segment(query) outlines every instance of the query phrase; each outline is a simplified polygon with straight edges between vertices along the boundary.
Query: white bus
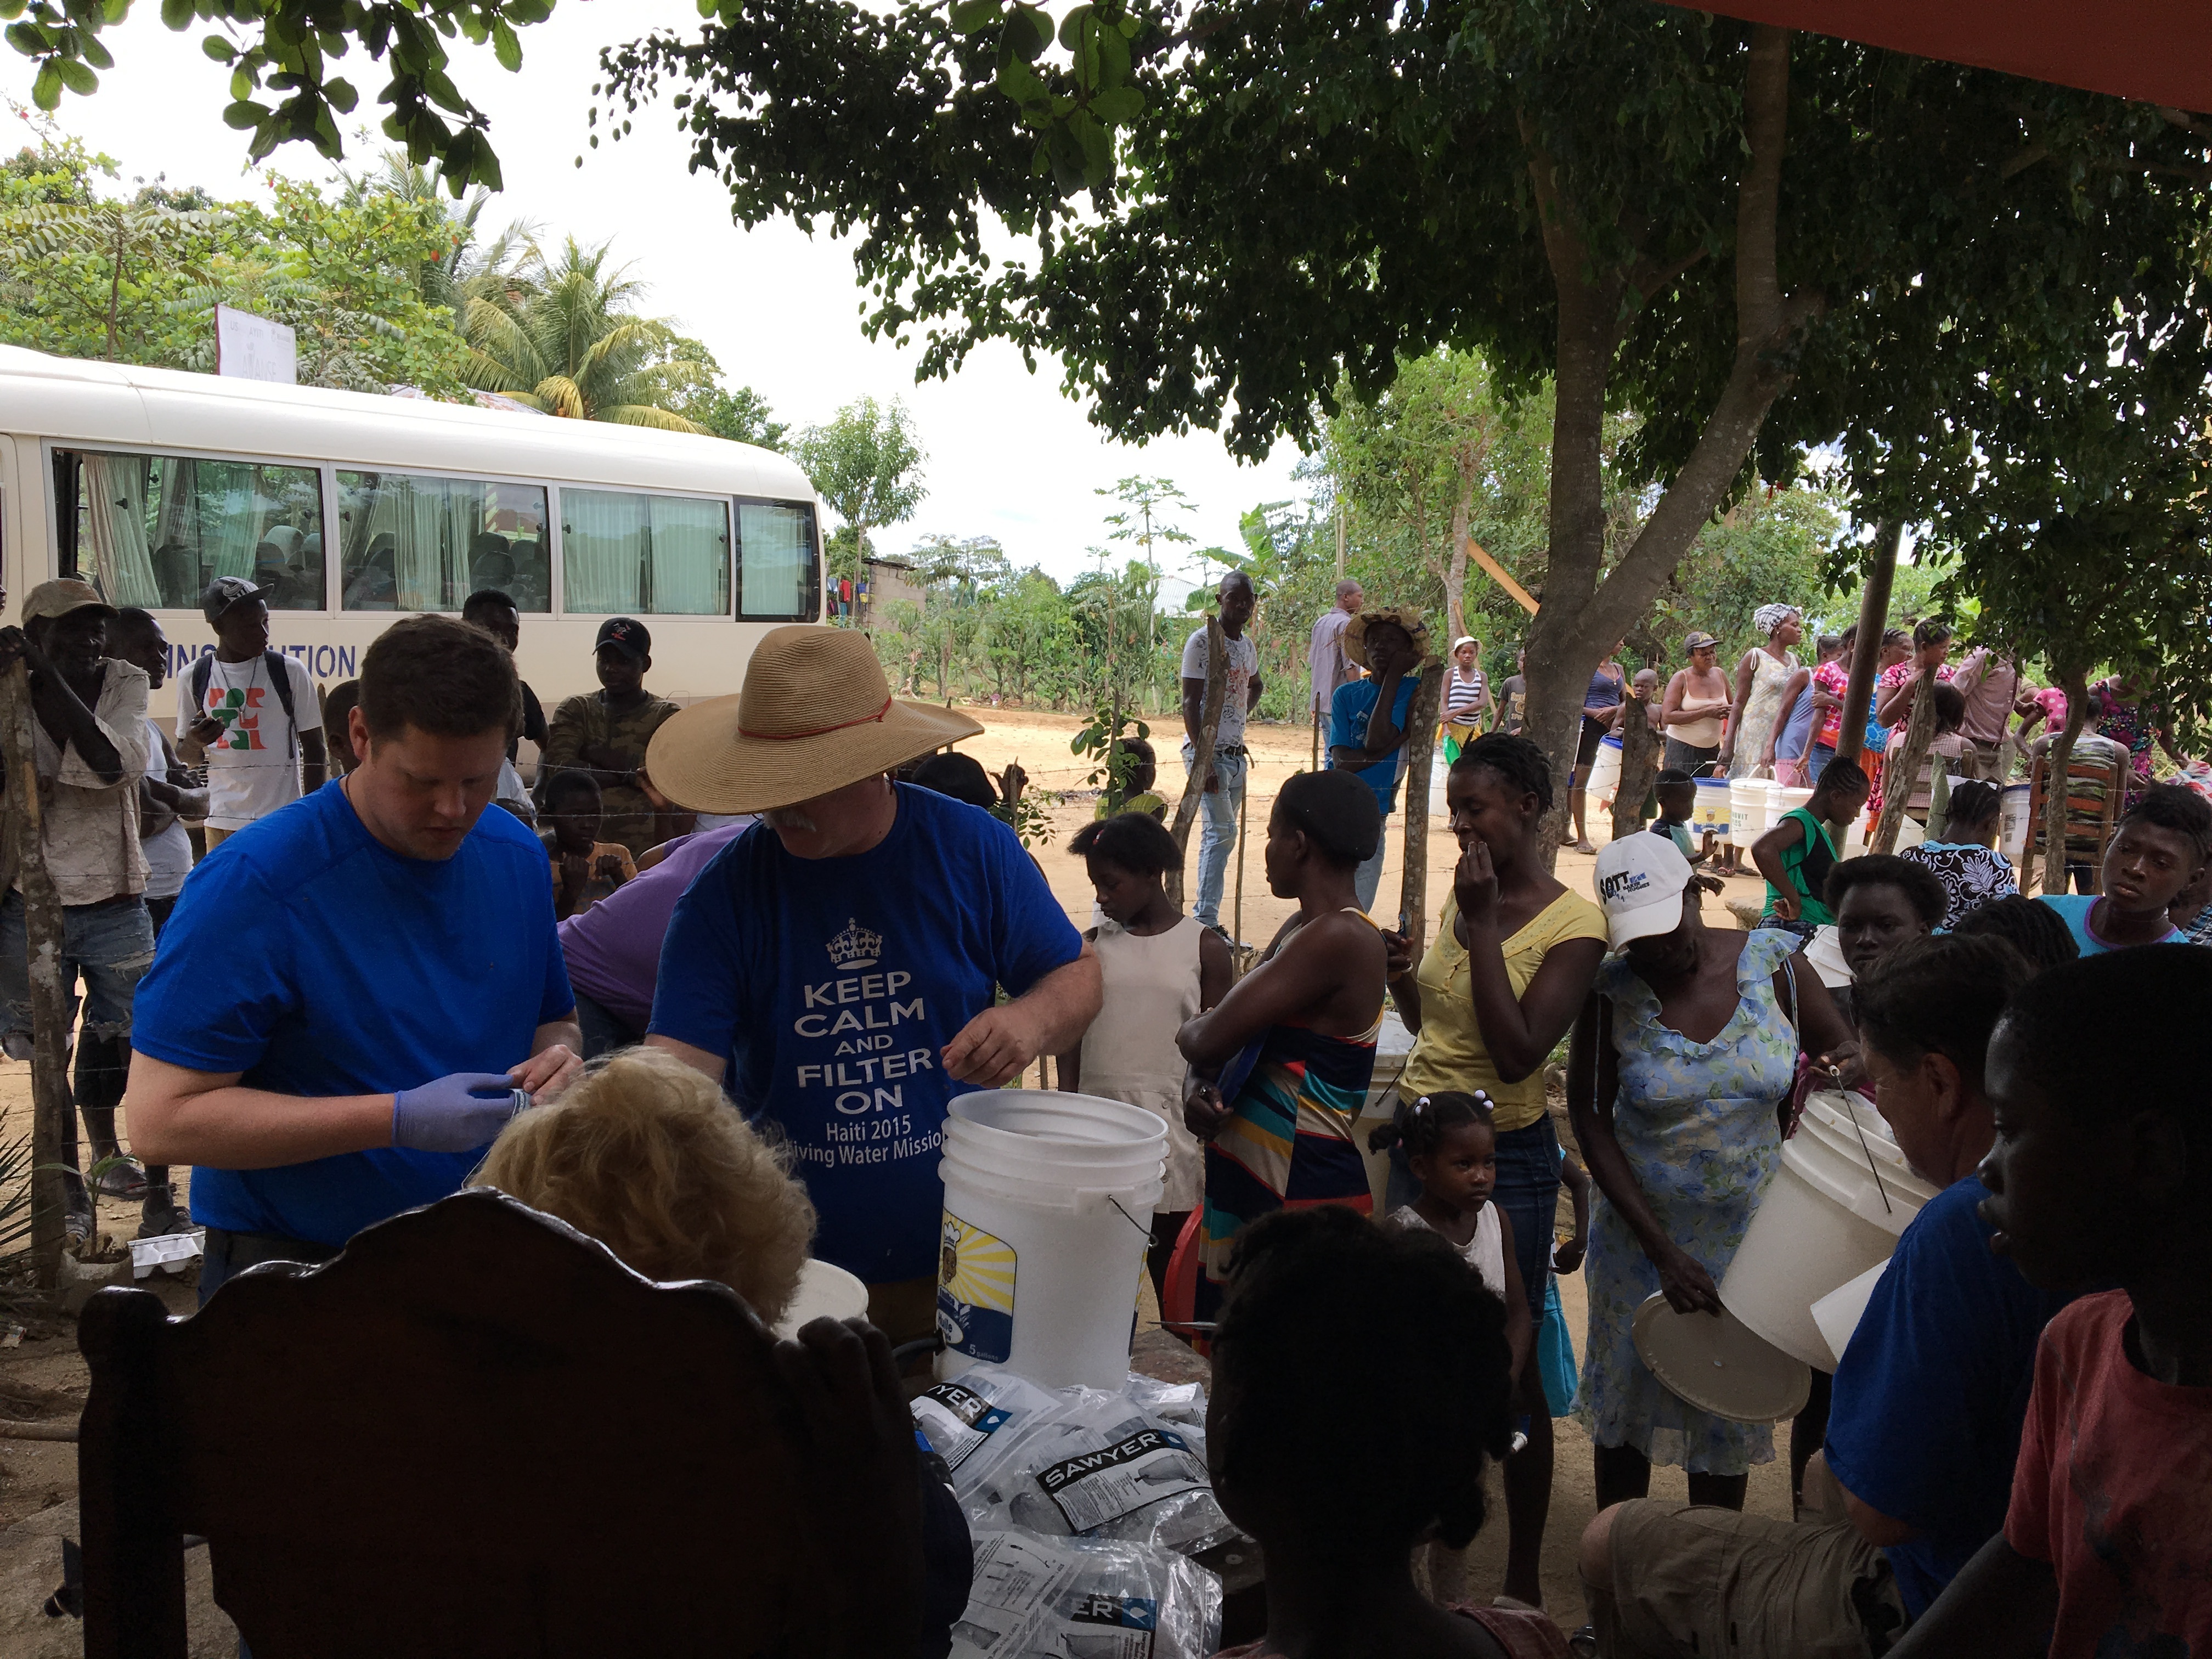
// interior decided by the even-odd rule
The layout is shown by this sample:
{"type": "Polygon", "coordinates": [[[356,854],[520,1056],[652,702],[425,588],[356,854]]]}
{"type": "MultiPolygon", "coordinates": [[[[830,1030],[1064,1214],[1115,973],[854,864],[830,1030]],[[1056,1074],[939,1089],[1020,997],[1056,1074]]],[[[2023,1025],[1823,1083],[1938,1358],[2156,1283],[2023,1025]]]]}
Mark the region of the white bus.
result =
{"type": "MultiPolygon", "coordinates": [[[[805,475],[785,456],[720,439],[469,406],[68,359],[0,346],[0,559],[12,622],[31,586],[62,574],[83,577],[112,603],[152,611],[171,641],[173,679],[215,645],[200,595],[216,576],[246,576],[270,589],[271,647],[297,658],[324,686],[356,676],[362,649],[400,613],[457,611],[471,591],[495,586],[512,594],[522,616],[519,668],[550,711],[560,697],[595,688],[593,635],[609,615],[637,617],[653,633],[652,691],[685,702],[738,690],[754,644],[769,626],[823,617],[819,501],[805,475]]],[[[155,712],[173,711],[173,692],[163,690],[155,712]]]]}

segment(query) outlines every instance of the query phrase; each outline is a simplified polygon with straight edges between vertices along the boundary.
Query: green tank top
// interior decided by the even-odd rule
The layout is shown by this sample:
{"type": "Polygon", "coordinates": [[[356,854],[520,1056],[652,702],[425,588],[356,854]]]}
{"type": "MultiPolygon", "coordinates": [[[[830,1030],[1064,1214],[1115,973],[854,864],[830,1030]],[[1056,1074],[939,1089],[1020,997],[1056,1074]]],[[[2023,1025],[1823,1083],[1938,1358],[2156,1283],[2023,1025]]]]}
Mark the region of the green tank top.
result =
{"type": "MultiPolygon", "coordinates": [[[[1802,806],[1785,813],[1782,823],[1797,822],[1803,830],[1796,843],[1781,856],[1784,868],[1802,902],[1801,915],[1805,921],[1817,926],[1832,925],[1836,919],[1821,898],[1829,873],[1838,860],[1834,845],[1826,825],[1802,806]]],[[[1770,910],[1778,893],[1770,883],[1767,901],[1770,910]]]]}

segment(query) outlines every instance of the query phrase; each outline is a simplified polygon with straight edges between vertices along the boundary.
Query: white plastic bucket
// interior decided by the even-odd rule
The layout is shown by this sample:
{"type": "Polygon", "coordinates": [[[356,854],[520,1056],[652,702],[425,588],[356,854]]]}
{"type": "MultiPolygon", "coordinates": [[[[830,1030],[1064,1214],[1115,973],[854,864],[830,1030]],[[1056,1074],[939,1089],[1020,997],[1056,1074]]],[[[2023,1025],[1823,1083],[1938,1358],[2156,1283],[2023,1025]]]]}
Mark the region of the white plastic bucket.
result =
{"type": "Polygon", "coordinates": [[[1700,777],[1694,780],[1695,795],[1690,829],[1693,842],[1709,830],[1724,842],[1731,839],[1730,783],[1727,779],[1700,777]]]}
{"type": "Polygon", "coordinates": [[[1135,1302],[1154,1206],[1162,1193],[1167,1129],[1160,1118],[1139,1107],[1084,1095],[1033,1090],[996,1090],[957,1096],[949,1106],[940,1172],[945,1186],[937,1321],[948,1346],[936,1363],[939,1380],[947,1380],[979,1359],[1000,1364],[1041,1386],[1121,1389],[1127,1380],[1135,1302]]]}
{"type": "Polygon", "coordinates": [[[1729,781],[1729,838],[1738,848],[1749,848],[1771,825],[1769,813],[1771,805],[1769,781],[1747,778],[1729,781]]]}
{"type": "Polygon", "coordinates": [[[1601,739],[1586,786],[1593,808],[1608,808],[1620,783],[1622,761],[1622,748],[1619,738],[1608,736],[1601,739]]]}
{"type": "Polygon", "coordinates": [[[2024,860],[2029,834],[2031,783],[2024,781],[2003,786],[2000,810],[2000,845],[2007,858],[2017,865],[2024,860]]]}
{"type": "Polygon", "coordinates": [[[1354,1126],[1354,1143],[1364,1164],[1377,1214],[1382,1214],[1389,1172],[1389,1150],[1372,1151],[1367,1143],[1373,1130],[1389,1120],[1395,1109],[1396,1087],[1416,1040],[1394,1009],[1386,1008],[1377,1036],[1372,1075],[1360,1115],[1354,1126]]]}
{"type": "Polygon", "coordinates": [[[1780,1169],[1768,1188],[1718,1288],[1723,1304],[1757,1335],[1810,1365],[1830,1370],[1836,1363],[1812,1310],[1813,1304],[1888,1259],[1902,1231],[1937,1190],[1912,1174],[1875,1109],[1862,1098],[1835,1091],[1811,1096],[1795,1135],[1783,1146],[1780,1169]]]}

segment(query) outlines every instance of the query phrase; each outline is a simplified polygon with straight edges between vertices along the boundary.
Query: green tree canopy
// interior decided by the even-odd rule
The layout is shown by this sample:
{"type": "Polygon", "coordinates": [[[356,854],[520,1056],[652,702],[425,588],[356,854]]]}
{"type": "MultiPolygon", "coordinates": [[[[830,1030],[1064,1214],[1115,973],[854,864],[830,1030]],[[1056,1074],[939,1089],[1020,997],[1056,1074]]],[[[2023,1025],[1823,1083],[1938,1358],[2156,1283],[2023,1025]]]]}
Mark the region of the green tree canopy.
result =
{"type": "MultiPolygon", "coordinates": [[[[838,411],[827,424],[805,428],[791,444],[790,452],[808,474],[824,502],[838,515],[853,538],[852,574],[856,587],[862,577],[869,531],[908,520],[927,494],[920,473],[925,458],[906,405],[895,398],[886,404],[866,396],[838,411]]],[[[918,547],[915,556],[927,563],[939,556],[918,547]]]]}

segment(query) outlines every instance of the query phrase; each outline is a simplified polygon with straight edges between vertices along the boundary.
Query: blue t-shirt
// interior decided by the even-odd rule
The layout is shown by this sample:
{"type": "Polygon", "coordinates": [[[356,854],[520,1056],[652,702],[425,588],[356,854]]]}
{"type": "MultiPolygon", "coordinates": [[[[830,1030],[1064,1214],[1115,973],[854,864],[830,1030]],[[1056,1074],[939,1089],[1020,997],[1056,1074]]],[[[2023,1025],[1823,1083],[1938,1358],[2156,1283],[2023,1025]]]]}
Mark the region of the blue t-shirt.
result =
{"type": "MultiPolygon", "coordinates": [[[[1331,701],[1330,747],[1364,748],[1369,719],[1380,696],[1379,682],[1369,677],[1338,688],[1331,701]]],[[[1357,775],[1369,784],[1377,799],[1382,814],[1387,817],[1395,810],[1396,788],[1404,756],[1403,743],[1385,760],[1359,769],[1357,775]]],[[[1392,720],[1401,733],[1405,732],[1410,704],[1418,684],[1417,678],[1410,675],[1401,679],[1394,701],[1392,720]]]]}
{"type": "Polygon", "coordinates": [[[1887,1549],[1908,1615],[1918,1619],[1966,1561],[2004,1525],[2041,1328],[2069,1297],[2036,1289],[1988,1247],[1992,1231],[1976,1212],[1987,1190],[1970,1174],[1931,1200],[1906,1228],[1835,1373],[1826,1453],[1832,1471],[1848,1492],[1883,1515],[1916,1528],[1920,1536],[1887,1549]]]}
{"type": "Polygon", "coordinates": [[[729,1058],[731,1093],[749,1117],[773,1119],[787,1138],[820,1220],[814,1254],[876,1285],[933,1274],[939,1261],[943,1192],[938,1168],[948,1100],[968,1089],[941,1070],[942,1048],[1004,988],[1015,996],[1080,954],[1083,941],[1012,831],[986,811],[929,791],[899,784],[896,823],[881,844],[856,856],[814,860],[792,856],[769,827],[752,827],[706,865],[676,908],[661,956],[651,1031],[729,1058]]]}
{"type": "MultiPolygon", "coordinates": [[[[2042,896],[2040,901],[2058,912],[2075,941],[2081,956],[2105,953],[2118,947],[2093,933],[2089,917],[2097,900],[2096,895],[2060,894],[2042,896]]],[[[2165,937],[2152,943],[2191,943],[2188,934],[2179,928],[2170,928],[2165,937]]]]}
{"type": "MultiPolygon", "coordinates": [[[[501,1073],[527,1059],[538,1025],[569,1017],[574,1006],[555,929],[549,863],[535,834],[507,811],[488,808],[450,860],[405,859],[374,840],[335,781],[229,836],[193,871],[162,933],[155,963],[137,990],[131,1045],[155,1059],[201,1072],[240,1074],[244,1085],[298,1097],[343,1097],[400,1091],[453,1073],[501,1073]]],[[[388,1147],[258,1170],[195,1167],[190,1194],[195,1220],[234,1231],[270,1233],[337,1247],[366,1225],[457,1192],[483,1157],[483,1148],[455,1155],[388,1147]]]]}

